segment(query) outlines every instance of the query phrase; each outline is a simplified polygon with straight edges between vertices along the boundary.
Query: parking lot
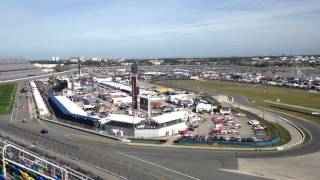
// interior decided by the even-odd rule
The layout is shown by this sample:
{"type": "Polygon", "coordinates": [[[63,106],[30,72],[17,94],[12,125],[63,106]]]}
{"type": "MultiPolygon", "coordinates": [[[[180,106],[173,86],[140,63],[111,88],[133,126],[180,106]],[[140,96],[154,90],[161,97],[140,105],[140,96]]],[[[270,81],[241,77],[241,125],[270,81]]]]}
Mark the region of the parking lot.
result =
{"type": "Polygon", "coordinates": [[[268,131],[268,127],[258,120],[252,119],[248,117],[242,113],[232,113],[223,115],[217,112],[216,113],[210,114],[207,113],[202,116],[202,120],[199,123],[198,127],[194,128],[189,128],[189,131],[181,139],[193,140],[197,141],[198,140],[202,140],[200,141],[206,140],[229,141],[248,142],[252,142],[265,141],[271,138],[270,134],[268,131]]]}

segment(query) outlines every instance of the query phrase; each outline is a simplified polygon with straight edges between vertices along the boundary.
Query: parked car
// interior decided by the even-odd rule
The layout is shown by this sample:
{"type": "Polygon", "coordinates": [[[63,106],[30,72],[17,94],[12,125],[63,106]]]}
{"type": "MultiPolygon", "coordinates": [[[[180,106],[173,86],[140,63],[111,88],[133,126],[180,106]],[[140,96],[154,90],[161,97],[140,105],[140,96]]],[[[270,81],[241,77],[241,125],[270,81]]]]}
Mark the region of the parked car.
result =
{"type": "Polygon", "coordinates": [[[246,115],[242,113],[238,113],[234,115],[237,115],[235,116],[241,117],[245,117],[246,115]]]}
{"type": "Polygon", "coordinates": [[[259,125],[252,128],[256,131],[263,131],[267,129],[263,126],[262,126],[259,125]]]}
{"type": "Polygon", "coordinates": [[[48,130],[46,129],[41,129],[40,133],[43,134],[47,134],[48,132],[48,130]]]}
{"type": "Polygon", "coordinates": [[[232,126],[235,128],[241,128],[242,125],[239,123],[237,123],[232,126]]]}
{"type": "Polygon", "coordinates": [[[257,120],[250,120],[248,123],[248,124],[253,125],[259,125],[261,123],[257,120]]]}

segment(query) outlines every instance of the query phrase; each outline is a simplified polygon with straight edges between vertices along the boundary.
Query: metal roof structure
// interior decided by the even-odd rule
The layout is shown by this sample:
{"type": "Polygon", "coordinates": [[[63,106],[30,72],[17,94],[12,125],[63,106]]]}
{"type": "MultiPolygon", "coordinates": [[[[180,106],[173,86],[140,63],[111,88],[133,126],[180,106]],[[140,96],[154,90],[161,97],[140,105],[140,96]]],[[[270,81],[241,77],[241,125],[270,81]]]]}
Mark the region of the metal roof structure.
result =
{"type": "Polygon", "coordinates": [[[64,109],[63,109],[66,114],[73,114],[78,115],[87,116],[87,113],[81,108],[76,104],[70,100],[70,99],[65,96],[55,96],[55,97],[61,104],[64,109]]]}
{"type": "Polygon", "coordinates": [[[39,113],[39,115],[48,116],[50,115],[50,113],[40,93],[38,90],[38,89],[34,81],[31,81],[30,84],[32,91],[33,95],[36,105],[36,107],[39,113]]]}
{"type": "Polygon", "coordinates": [[[58,96],[50,95],[49,97],[50,99],[55,105],[64,115],[72,117],[74,119],[83,123],[89,123],[89,124],[98,122],[100,119],[101,118],[90,116],[88,116],[86,112],[76,104],[71,101],[70,99],[65,96],[58,96]]]}
{"type": "Polygon", "coordinates": [[[124,114],[111,114],[105,118],[108,121],[113,121],[125,123],[130,124],[137,124],[146,119],[138,117],[136,117],[124,114]]]}
{"type": "Polygon", "coordinates": [[[187,116],[188,112],[186,111],[176,111],[174,112],[168,113],[157,116],[151,118],[152,120],[159,124],[161,124],[176,120],[180,119],[184,120],[187,116]]]}
{"type": "MultiPolygon", "coordinates": [[[[127,85],[115,82],[103,81],[101,84],[112,87],[113,88],[125,91],[131,93],[131,87],[127,85]]],[[[140,95],[149,94],[157,94],[153,91],[151,91],[139,88],[139,93],[140,95]]]]}

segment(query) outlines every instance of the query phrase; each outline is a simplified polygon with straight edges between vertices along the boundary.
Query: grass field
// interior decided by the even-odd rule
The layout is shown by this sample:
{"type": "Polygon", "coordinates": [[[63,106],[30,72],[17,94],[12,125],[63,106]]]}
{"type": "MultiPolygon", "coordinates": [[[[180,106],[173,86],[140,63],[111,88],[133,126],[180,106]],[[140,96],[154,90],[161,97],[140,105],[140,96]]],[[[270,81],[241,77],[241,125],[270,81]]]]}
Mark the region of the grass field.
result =
{"type": "Polygon", "coordinates": [[[0,114],[4,114],[9,113],[12,111],[14,104],[15,100],[16,88],[16,84],[11,83],[9,84],[0,84],[0,114]]]}
{"type": "Polygon", "coordinates": [[[232,82],[219,81],[213,80],[207,81],[185,80],[171,80],[167,81],[157,81],[153,83],[171,86],[175,86],[183,88],[193,89],[201,91],[214,91],[219,92],[226,93],[230,95],[238,95],[248,97],[249,101],[253,102],[258,106],[284,112],[306,119],[314,122],[320,125],[320,118],[310,115],[302,114],[297,112],[293,112],[279,109],[271,106],[271,104],[264,102],[264,100],[275,101],[279,98],[281,103],[285,103],[309,108],[320,109],[320,93],[312,93],[305,90],[283,88],[266,86],[250,84],[244,84],[232,82]]]}

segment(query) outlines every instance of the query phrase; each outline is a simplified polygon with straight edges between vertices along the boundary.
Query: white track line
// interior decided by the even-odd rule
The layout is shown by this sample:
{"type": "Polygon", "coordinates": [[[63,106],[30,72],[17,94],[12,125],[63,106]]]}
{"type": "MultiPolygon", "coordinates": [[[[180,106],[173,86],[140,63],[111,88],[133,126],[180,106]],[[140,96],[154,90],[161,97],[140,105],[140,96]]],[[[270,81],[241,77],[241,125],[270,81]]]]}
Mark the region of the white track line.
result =
{"type": "Polygon", "coordinates": [[[128,154],[120,152],[116,152],[118,153],[125,156],[141,161],[161,168],[175,173],[189,178],[192,179],[196,180],[200,180],[201,179],[185,174],[175,170],[170,169],[166,167],[162,166],[158,164],[153,163],[142,159],[134,156],[132,156],[128,154]]]}

